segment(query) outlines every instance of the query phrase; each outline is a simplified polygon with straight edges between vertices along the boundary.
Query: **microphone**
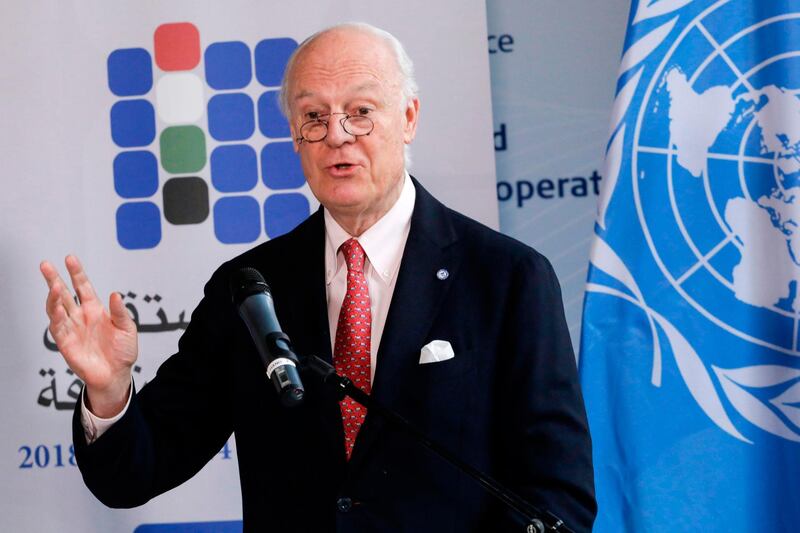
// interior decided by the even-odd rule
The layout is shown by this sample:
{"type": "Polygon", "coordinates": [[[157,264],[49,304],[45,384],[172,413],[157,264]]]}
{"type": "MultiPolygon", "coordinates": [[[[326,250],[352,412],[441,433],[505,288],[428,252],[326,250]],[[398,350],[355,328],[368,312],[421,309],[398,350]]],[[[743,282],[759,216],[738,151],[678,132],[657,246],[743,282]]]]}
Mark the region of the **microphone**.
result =
{"type": "Polygon", "coordinates": [[[297,369],[298,359],[292,350],[291,341],[282,331],[275,312],[271,292],[262,275],[255,268],[243,268],[230,277],[230,290],[233,302],[251,334],[259,355],[266,369],[267,375],[274,385],[283,405],[289,407],[301,404],[304,397],[304,389],[297,369]]]}

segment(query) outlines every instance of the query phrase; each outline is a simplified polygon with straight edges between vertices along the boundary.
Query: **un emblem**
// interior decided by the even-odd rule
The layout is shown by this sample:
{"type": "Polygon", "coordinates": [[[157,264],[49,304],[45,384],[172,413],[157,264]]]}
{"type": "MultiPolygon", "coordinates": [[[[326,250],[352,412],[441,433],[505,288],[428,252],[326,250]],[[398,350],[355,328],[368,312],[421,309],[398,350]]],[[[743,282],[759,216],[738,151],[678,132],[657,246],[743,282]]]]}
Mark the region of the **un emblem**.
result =
{"type": "Polygon", "coordinates": [[[635,268],[631,250],[597,239],[591,263],[623,285],[626,291],[590,278],[589,291],[615,295],[644,309],[652,331],[654,349],[652,383],[660,387],[662,347],[658,338],[666,339],[681,375],[694,400],[719,427],[740,440],[752,442],[752,428],[742,429],[745,421],[773,436],[800,442],[800,293],[800,73],[800,14],[777,2],[756,9],[746,2],[724,0],[713,4],[674,33],[679,16],[653,30],[626,52],[628,65],[642,64],[638,71],[632,68],[615,102],[618,128],[609,145],[606,174],[612,177],[600,208],[599,237],[610,222],[615,183],[630,178],[630,214],[640,226],[655,268],[635,268]],[[716,350],[697,340],[698,330],[684,325],[691,320],[704,323],[703,335],[736,338],[736,344],[721,342],[716,350]],[[758,21],[731,14],[756,13],[758,21]],[[655,50],[666,50],[660,59],[652,59],[655,50]],[[725,346],[737,346],[735,355],[725,346]]]}

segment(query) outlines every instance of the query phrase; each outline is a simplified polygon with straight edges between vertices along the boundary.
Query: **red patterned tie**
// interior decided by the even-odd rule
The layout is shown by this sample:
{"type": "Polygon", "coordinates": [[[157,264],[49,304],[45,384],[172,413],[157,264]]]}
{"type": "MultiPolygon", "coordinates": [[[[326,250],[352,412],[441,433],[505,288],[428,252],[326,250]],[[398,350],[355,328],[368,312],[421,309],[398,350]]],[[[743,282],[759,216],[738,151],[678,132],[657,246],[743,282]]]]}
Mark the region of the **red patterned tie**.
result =
{"type": "MultiPolygon", "coordinates": [[[[337,373],[348,378],[358,387],[368,394],[371,390],[370,376],[371,340],[371,313],[369,292],[366,278],[363,271],[366,255],[358,240],[350,239],[341,245],[340,249],[344,256],[347,266],[347,288],[338,319],[334,349],[334,365],[337,373]]],[[[356,437],[366,415],[367,409],[347,396],[340,404],[344,429],[346,454],[349,461],[355,443],[356,437]]]]}

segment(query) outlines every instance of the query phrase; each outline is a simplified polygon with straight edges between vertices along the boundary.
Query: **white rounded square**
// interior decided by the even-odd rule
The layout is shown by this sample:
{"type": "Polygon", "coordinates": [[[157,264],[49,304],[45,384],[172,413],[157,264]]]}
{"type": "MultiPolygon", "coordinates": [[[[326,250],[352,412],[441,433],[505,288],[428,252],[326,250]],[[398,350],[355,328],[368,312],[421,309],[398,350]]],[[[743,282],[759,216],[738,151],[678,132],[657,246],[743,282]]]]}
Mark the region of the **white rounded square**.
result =
{"type": "Polygon", "coordinates": [[[196,75],[188,73],[176,73],[162,76],[156,86],[156,105],[159,118],[167,124],[181,124],[197,122],[203,116],[204,108],[204,97],[203,84],[200,78],[196,75]]]}

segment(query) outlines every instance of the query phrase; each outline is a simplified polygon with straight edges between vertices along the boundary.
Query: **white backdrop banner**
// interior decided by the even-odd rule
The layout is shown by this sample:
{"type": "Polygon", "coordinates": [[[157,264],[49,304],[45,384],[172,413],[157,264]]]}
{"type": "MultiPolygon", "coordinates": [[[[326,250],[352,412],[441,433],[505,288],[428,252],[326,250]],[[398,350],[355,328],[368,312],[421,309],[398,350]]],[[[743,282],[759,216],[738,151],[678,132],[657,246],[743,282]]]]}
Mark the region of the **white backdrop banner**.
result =
{"type": "Polygon", "coordinates": [[[533,246],[551,260],[561,283],[570,334],[577,351],[589,249],[599,192],[602,185],[602,170],[620,53],[630,0],[606,0],[600,3],[577,0],[487,0],[489,57],[491,66],[500,225],[502,232],[533,246]]]}
{"type": "Polygon", "coordinates": [[[319,1],[310,7],[279,1],[53,2],[2,3],[0,95],[3,200],[0,236],[2,275],[0,386],[1,451],[0,530],[32,532],[187,531],[174,524],[193,522],[192,531],[240,531],[241,506],[233,440],[190,482],[135,510],[107,510],[84,489],[69,442],[71,414],[81,386],[46,335],[45,286],[37,267],[43,258],[59,261],[69,252],[80,255],[100,294],[120,291],[140,330],[140,357],[134,372],[139,385],[152,378],[159,364],[173,351],[208,277],[218,264],[260,242],[288,231],[316,208],[291,147],[287,125],[276,110],[276,91],[288,54],[311,32],[340,21],[363,20],[387,29],[403,41],[416,64],[422,102],[421,125],[413,150],[413,173],[446,204],[496,228],[495,179],[485,5],[483,0],[319,1]]]}

